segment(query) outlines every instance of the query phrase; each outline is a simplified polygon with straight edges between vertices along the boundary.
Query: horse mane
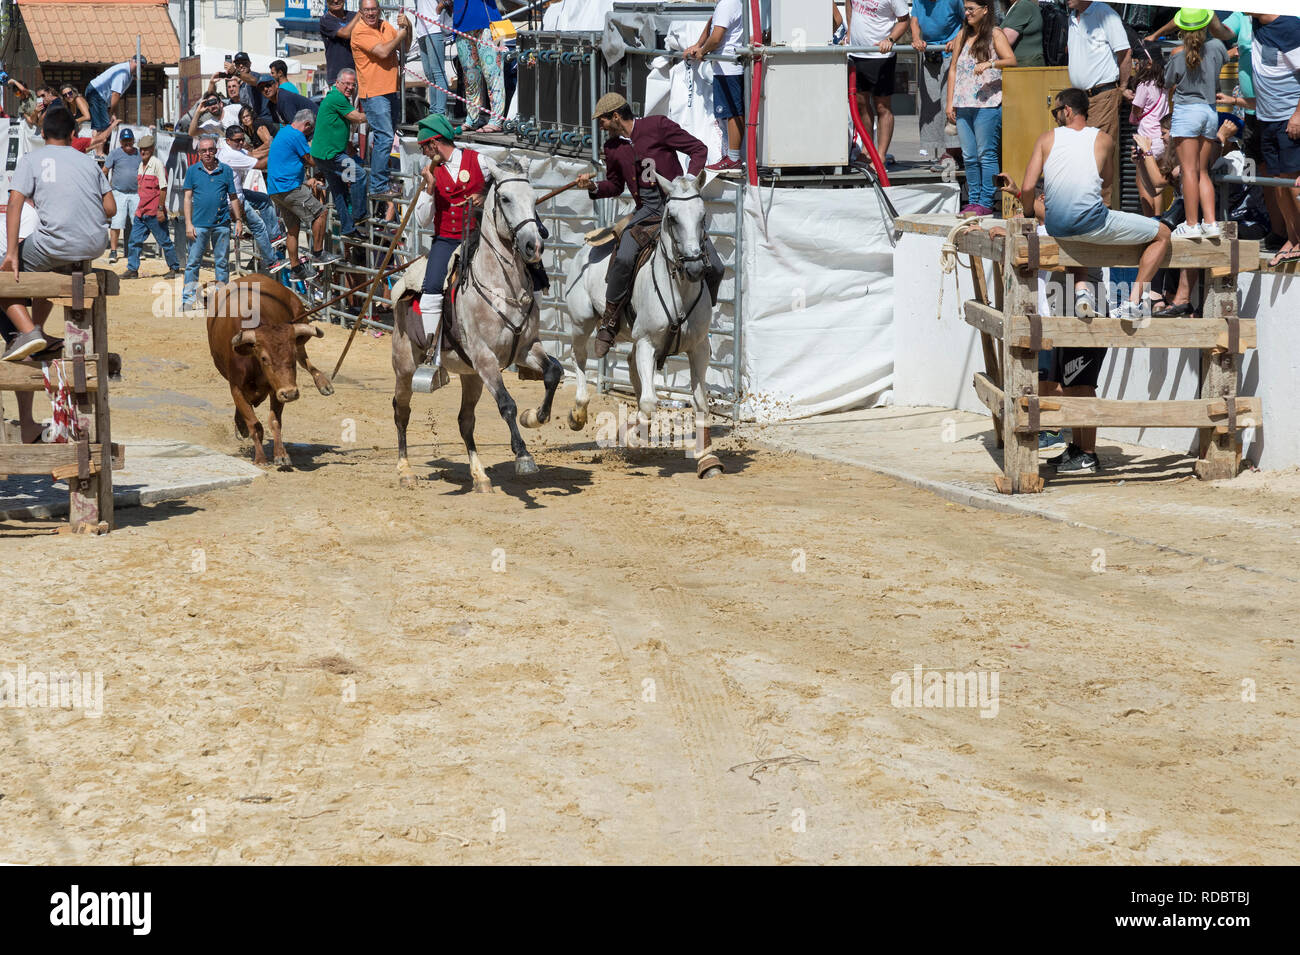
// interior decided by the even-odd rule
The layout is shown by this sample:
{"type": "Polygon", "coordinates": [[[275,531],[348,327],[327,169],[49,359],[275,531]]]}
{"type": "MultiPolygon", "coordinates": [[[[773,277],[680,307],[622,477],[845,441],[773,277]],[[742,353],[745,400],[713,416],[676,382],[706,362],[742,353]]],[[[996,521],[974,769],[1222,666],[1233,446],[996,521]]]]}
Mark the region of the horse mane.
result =
{"type": "MultiPolygon", "coordinates": [[[[482,220],[487,208],[487,200],[484,204],[479,210],[469,210],[470,227],[463,240],[460,264],[460,273],[457,285],[458,290],[468,278],[469,266],[475,256],[482,237],[482,220]]],[[[527,172],[521,162],[512,155],[508,154],[501,159],[493,161],[501,172],[526,176],[527,172]]],[[[497,180],[495,176],[488,188],[488,200],[493,199],[493,193],[497,187],[497,180]]]]}

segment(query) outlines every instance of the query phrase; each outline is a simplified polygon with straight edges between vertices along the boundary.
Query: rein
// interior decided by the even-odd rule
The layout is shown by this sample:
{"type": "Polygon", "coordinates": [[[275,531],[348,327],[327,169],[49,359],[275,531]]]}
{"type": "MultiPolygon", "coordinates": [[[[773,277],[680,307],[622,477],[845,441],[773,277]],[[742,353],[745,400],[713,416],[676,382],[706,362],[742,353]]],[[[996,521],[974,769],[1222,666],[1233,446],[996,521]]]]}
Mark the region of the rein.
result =
{"type": "MultiPolygon", "coordinates": [[[[475,290],[492,309],[513,336],[513,340],[510,355],[512,359],[517,351],[527,318],[527,314],[515,325],[496,302],[503,296],[485,287],[473,270],[473,258],[465,264],[466,274],[475,290]]],[[[493,230],[483,229],[482,239],[499,263],[508,283],[510,272],[510,266],[517,255],[517,249],[505,254],[507,250],[498,248],[493,241],[493,230]]],[[[494,202],[491,213],[494,221],[499,218],[504,222],[509,232],[512,244],[521,229],[530,223],[542,226],[534,208],[534,214],[512,225],[498,203],[494,202]]],[[[522,285],[519,294],[511,300],[522,308],[531,303],[532,297],[522,285]]],[[[494,181],[489,190],[489,195],[501,184],[512,182],[530,182],[526,177],[513,177],[494,181]]]]}

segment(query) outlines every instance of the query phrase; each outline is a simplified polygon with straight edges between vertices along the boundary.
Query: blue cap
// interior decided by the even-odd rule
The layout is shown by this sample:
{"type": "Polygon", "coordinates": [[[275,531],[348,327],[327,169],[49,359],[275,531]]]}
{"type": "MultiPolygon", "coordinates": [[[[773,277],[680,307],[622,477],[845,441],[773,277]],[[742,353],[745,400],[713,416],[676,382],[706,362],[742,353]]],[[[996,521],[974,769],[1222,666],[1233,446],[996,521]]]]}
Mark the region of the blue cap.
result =
{"type": "Polygon", "coordinates": [[[274,77],[269,74],[259,74],[257,82],[257,86],[268,85],[274,85],[276,81],[275,81],[274,77]]]}

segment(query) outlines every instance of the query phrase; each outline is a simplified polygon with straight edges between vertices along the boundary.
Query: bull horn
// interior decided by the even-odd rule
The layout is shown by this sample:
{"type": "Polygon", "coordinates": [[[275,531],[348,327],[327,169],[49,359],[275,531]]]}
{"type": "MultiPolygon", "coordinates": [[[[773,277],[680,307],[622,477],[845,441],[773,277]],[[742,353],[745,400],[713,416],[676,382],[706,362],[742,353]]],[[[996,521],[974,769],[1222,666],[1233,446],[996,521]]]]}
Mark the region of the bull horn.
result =
{"type": "Polygon", "coordinates": [[[244,344],[254,344],[256,340],[256,331],[251,329],[241,331],[232,337],[231,344],[232,351],[244,344]]]}
{"type": "Polygon", "coordinates": [[[293,326],[295,336],[299,338],[310,337],[324,337],[323,329],[316,325],[305,323],[295,323],[293,326]]]}

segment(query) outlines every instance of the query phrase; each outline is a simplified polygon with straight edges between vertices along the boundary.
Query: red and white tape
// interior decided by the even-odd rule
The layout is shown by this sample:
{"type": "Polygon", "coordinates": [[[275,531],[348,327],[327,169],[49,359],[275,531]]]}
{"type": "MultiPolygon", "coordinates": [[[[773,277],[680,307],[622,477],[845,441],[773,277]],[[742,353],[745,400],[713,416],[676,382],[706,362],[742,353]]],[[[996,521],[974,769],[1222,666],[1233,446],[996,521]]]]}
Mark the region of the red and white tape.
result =
{"type": "Polygon", "coordinates": [[[503,55],[507,50],[505,46],[486,41],[476,35],[458,30],[451,26],[423,15],[411,8],[402,8],[402,12],[412,14],[417,18],[432,25],[438,26],[441,31],[450,33],[468,39],[495,50],[503,55]]]}

